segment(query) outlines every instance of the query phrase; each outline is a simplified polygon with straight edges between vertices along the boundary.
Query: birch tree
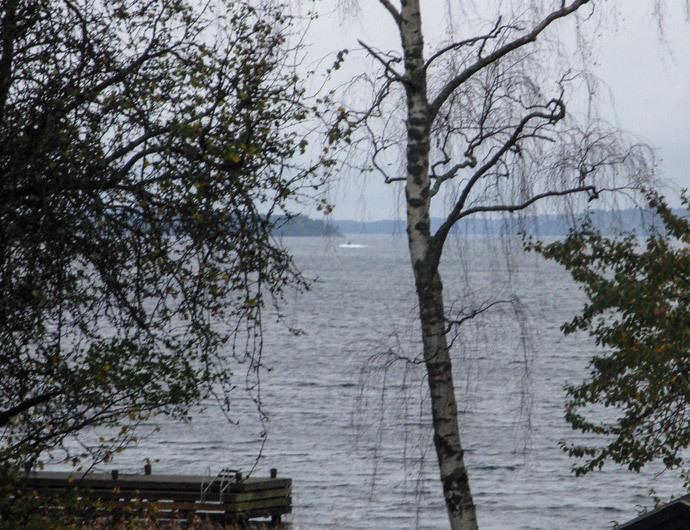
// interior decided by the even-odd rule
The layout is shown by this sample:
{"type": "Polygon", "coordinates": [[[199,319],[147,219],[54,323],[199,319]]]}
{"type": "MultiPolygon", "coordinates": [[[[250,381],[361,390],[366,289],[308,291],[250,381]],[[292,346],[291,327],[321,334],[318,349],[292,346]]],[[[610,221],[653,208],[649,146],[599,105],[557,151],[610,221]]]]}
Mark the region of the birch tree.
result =
{"type": "Polygon", "coordinates": [[[454,529],[477,529],[477,518],[461,441],[449,335],[474,316],[489,309],[493,304],[476,307],[460,303],[461,311],[455,313],[446,306],[439,264],[450,232],[459,221],[475,216],[519,213],[544,200],[578,196],[594,201],[602,192],[635,187],[648,176],[648,153],[642,146],[626,143],[616,131],[601,124],[589,108],[579,123],[565,110],[569,95],[575,99],[579,85],[591,90],[586,74],[571,69],[565,54],[560,52],[556,29],[569,21],[570,35],[581,37],[577,30],[590,22],[601,2],[583,0],[519,3],[512,8],[504,2],[481,9],[496,10],[492,20],[474,23],[478,18],[469,2],[447,3],[447,18],[456,17],[444,40],[431,48],[425,44],[423,13],[440,6],[420,0],[378,0],[400,37],[398,50],[381,50],[374,43],[359,41],[380,73],[366,80],[372,95],[371,105],[349,111],[349,125],[367,131],[371,168],[388,183],[404,185],[408,244],[417,297],[424,359],[430,396],[435,448],[450,526],[454,529]],[[431,232],[430,215],[435,203],[442,200],[450,205],[439,229],[431,232]],[[402,165],[395,161],[404,152],[402,165]]]}

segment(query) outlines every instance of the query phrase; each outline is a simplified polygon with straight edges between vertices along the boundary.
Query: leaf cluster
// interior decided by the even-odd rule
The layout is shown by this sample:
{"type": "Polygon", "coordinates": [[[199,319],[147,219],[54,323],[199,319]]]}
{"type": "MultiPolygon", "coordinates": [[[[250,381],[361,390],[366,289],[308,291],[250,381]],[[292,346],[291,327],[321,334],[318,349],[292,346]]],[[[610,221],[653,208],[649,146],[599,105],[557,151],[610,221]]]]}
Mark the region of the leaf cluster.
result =
{"type": "MultiPolygon", "coordinates": [[[[589,224],[578,230],[572,231],[566,240],[546,245],[541,243],[529,244],[529,248],[563,265],[584,290],[588,301],[579,315],[561,327],[565,334],[587,331],[603,349],[590,360],[588,379],[580,384],[565,387],[569,397],[565,417],[575,430],[600,436],[604,443],[563,445],[567,453],[585,461],[573,469],[579,475],[601,467],[609,460],[637,471],[651,461],[661,460],[668,469],[684,465],[683,451],[690,443],[690,422],[687,414],[690,399],[690,224],[687,218],[675,215],[660,196],[650,195],[648,200],[663,222],[663,229],[652,232],[643,242],[631,234],[618,239],[605,238],[589,224]]],[[[684,205],[689,206],[688,198],[683,197],[684,205]]]]}

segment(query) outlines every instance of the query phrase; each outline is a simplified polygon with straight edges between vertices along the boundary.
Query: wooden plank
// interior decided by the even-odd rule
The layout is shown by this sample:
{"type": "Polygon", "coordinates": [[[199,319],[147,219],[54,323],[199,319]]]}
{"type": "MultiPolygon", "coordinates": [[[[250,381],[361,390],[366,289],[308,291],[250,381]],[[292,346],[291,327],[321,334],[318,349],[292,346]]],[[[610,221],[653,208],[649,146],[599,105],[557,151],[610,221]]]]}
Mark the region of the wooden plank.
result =
{"type": "Polygon", "coordinates": [[[231,484],[229,491],[236,492],[247,492],[275,488],[290,487],[292,484],[292,479],[288,478],[256,478],[253,477],[242,480],[241,482],[231,484]]]}
{"type": "MultiPolygon", "coordinates": [[[[33,489],[44,496],[48,495],[63,494],[75,495],[79,497],[95,499],[97,498],[112,499],[127,498],[147,500],[189,501],[193,502],[201,500],[199,491],[193,492],[162,490],[126,490],[114,488],[97,489],[93,488],[76,488],[42,487],[33,489]]],[[[227,493],[224,498],[226,503],[243,502],[252,500],[279,497],[286,497],[291,495],[292,487],[253,491],[242,493],[227,493]]],[[[217,493],[207,494],[205,498],[206,502],[219,502],[219,494],[217,493]]]]}
{"type": "Polygon", "coordinates": [[[144,510],[156,512],[175,511],[195,512],[199,513],[212,512],[217,512],[234,513],[291,505],[291,497],[266,499],[234,504],[194,503],[196,502],[179,502],[175,501],[167,502],[160,501],[154,502],[131,502],[113,501],[107,504],[121,508],[131,507],[140,510],[144,510]]]}
{"type": "MultiPolygon", "coordinates": [[[[279,487],[270,489],[266,489],[243,492],[244,493],[226,493],[224,496],[224,503],[235,503],[272,498],[285,497],[290,497],[292,492],[291,486],[287,486],[285,487],[279,487]]],[[[214,500],[213,496],[207,496],[205,500],[210,501],[219,500],[219,496],[217,493],[214,500]]]]}
{"type": "MultiPolygon", "coordinates": [[[[206,514],[198,514],[202,520],[207,519],[212,522],[218,523],[237,522],[242,522],[254,518],[268,518],[292,513],[291,506],[279,506],[281,507],[266,508],[233,514],[210,513],[206,514]]],[[[162,516],[158,519],[165,519],[166,516],[162,516]]]]}
{"type": "Polygon", "coordinates": [[[116,480],[112,478],[110,474],[96,473],[81,476],[68,473],[48,472],[30,473],[26,480],[26,484],[31,487],[59,487],[72,486],[102,488],[120,487],[122,489],[166,489],[178,491],[199,491],[203,480],[196,480],[200,477],[164,475],[128,475],[120,474],[116,480]]]}
{"type": "Polygon", "coordinates": [[[255,510],[251,510],[236,514],[232,514],[229,519],[240,520],[244,520],[259,517],[270,517],[292,513],[291,505],[287,506],[269,507],[255,510]]]}
{"type": "Polygon", "coordinates": [[[169,501],[156,501],[150,502],[142,501],[108,500],[102,502],[108,506],[121,507],[135,507],[139,509],[164,510],[201,511],[211,511],[234,512],[284,505],[291,503],[291,497],[279,497],[275,498],[258,500],[241,503],[211,503],[191,502],[169,501]]]}
{"type": "Polygon", "coordinates": [[[164,503],[163,502],[157,503],[158,510],[170,510],[193,511],[198,513],[211,512],[223,512],[233,514],[254,510],[291,505],[291,497],[276,498],[267,499],[235,504],[220,504],[198,503],[182,503],[178,502],[164,503]]]}
{"type": "Polygon", "coordinates": [[[223,502],[211,500],[200,501],[198,495],[192,498],[187,497],[181,498],[176,495],[171,495],[161,491],[162,495],[147,495],[148,491],[141,494],[121,492],[109,490],[94,491],[74,490],[68,492],[54,488],[47,488],[34,491],[44,496],[53,496],[67,493],[77,499],[92,501],[102,500],[104,504],[119,503],[118,506],[137,504],[148,505],[159,504],[159,507],[170,509],[173,504],[177,506],[173,509],[198,510],[210,510],[231,511],[243,510],[249,507],[263,506],[266,501],[282,503],[291,498],[291,488],[285,488],[274,490],[266,490],[235,495],[233,499],[227,498],[223,502]]]}
{"type": "MultiPolygon", "coordinates": [[[[183,475],[156,475],[122,474],[118,475],[118,479],[113,479],[109,473],[91,473],[84,475],[80,475],[68,472],[31,472],[25,480],[28,487],[46,487],[68,485],[77,485],[81,487],[115,487],[144,490],[149,489],[163,489],[179,491],[199,491],[203,485],[208,485],[213,478],[206,477],[206,483],[203,476],[183,475]]],[[[234,482],[229,484],[228,491],[238,493],[291,486],[292,480],[288,478],[260,478],[250,477],[238,483],[234,482]]],[[[220,486],[220,482],[216,481],[213,485],[213,489],[217,490],[220,486]]]]}
{"type": "Polygon", "coordinates": [[[67,513],[78,514],[89,513],[98,514],[98,512],[131,514],[139,516],[148,515],[156,517],[167,517],[178,512],[181,517],[189,517],[196,514],[202,517],[211,514],[224,514],[232,518],[243,518],[250,514],[269,511],[284,513],[290,513],[291,507],[291,497],[285,497],[251,502],[238,505],[180,502],[135,502],[116,500],[99,501],[93,500],[82,501],[77,505],[66,509],[67,513]]]}
{"type": "Polygon", "coordinates": [[[121,507],[113,506],[102,506],[96,503],[92,503],[89,505],[66,509],[58,506],[48,509],[69,517],[75,516],[81,518],[85,517],[90,518],[114,515],[118,514],[126,519],[148,518],[152,517],[159,520],[197,520],[223,523],[232,522],[243,522],[256,517],[267,518],[292,513],[291,504],[264,507],[236,512],[167,510],[161,509],[154,511],[145,505],[140,506],[128,503],[121,507]]]}
{"type": "Polygon", "coordinates": [[[292,501],[292,497],[286,497],[282,498],[277,498],[254,501],[250,502],[233,504],[231,509],[226,510],[227,513],[239,513],[262,509],[286,506],[291,506],[292,501]]]}

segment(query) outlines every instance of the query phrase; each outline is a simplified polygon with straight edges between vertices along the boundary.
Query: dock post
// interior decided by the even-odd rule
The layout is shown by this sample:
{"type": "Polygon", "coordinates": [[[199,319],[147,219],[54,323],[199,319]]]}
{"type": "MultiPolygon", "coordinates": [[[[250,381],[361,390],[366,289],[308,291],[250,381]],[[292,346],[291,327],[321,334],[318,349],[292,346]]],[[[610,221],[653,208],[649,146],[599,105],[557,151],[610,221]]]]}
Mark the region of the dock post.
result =
{"type": "MultiPolygon", "coordinates": [[[[271,517],[271,525],[273,526],[277,525],[281,523],[281,515],[275,515],[271,517]]],[[[277,468],[271,468],[270,471],[270,478],[274,479],[277,478],[277,468]]]]}

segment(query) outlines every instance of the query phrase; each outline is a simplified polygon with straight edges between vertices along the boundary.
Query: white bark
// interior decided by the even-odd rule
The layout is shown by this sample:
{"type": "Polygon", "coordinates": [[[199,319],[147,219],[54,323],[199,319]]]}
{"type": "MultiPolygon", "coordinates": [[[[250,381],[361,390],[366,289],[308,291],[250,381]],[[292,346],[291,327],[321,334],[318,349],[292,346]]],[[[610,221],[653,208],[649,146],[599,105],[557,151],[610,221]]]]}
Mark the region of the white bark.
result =
{"type": "Polygon", "coordinates": [[[423,38],[419,0],[403,1],[399,25],[404,53],[406,75],[407,117],[407,175],[406,182],[407,230],[411,261],[413,266],[418,297],[424,348],[424,356],[431,398],[435,446],[447,510],[452,530],[477,530],[476,512],[472,497],[459,434],[457,407],[453,384],[451,360],[445,333],[442,286],[432,246],[430,231],[430,190],[429,167],[430,135],[432,116],[427,97],[427,84],[423,52],[423,38]]]}
{"type": "MultiPolygon", "coordinates": [[[[557,21],[574,13],[592,0],[577,0],[554,2],[554,10],[522,31],[523,24],[504,23],[500,17],[492,30],[484,34],[446,45],[425,61],[420,0],[379,0],[380,4],[389,12],[400,33],[405,70],[399,72],[397,62],[365,45],[365,49],[384,67],[386,83],[399,83],[404,87],[406,99],[406,164],[405,187],[408,241],[419,305],[425,364],[431,400],[435,447],[450,525],[453,530],[472,530],[477,528],[476,510],[473,501],[460,437],[451,358],[447,338],[449,320],[444,311],[443,289],[438,267],[445,241],[453,225],[463,218],[478,213],[519,211],[544,198],[586,192],[590,198],[595,198],[599,190],[591,180],[598,170],[610,168],[614,159],[622,164],[631,161],[629,150],[616,158],[605,148],[600,155],[579,145],[576,149],[577,161],[583,149],[588,155],[571,167],[575,173],[568,182],[548,181],[542,190],[525,187],[525,193],[514,202],[505,202],[492,193],[485,202],[471,203],[471,196],[481,195],[482,186],[496,185],[496,174],[508,178],[522,178],[500,168],[510,166],[509,156],[522,161],[521,149],[549,137],[543,131],[558,134],[554,125],[565,118],[565,105],[561,98],[544,99],[542,104],[522,103],[519,96],[506,104],[490,88],[477,96],[476,78],[483,72],[500,87],[506,78],[500,76],[503,58],[520,53],[523,48],[532,53],[532,45],[546,29],[557,21]],[[489,109],[479,124],[469,108],[468,121],[475,120],[456,137],[449,127],[446,133],[441,161],[436,153],[433,167],[430,167],[432,125],[441,112],[450,116],[457,94],[476,99],[477,108],[489,109]],[[444,183],[453,179],[462,182],[450,213],[438,231],[432,235],[430,229],[430,201],[444,183]],[[455,64],[461,65],[430,97],[427,73],[449,54],[463,54],[455,64]],[[452,148],[445,152],[445,139],[452,143],[455,139],[464,144],[464,159],[452,160],[452,148]],[[456,179],[461,170],[468,171],[456,179]]],[[[541,101],[542,95],[526,82],[527,101],[541,101]]],[[[377,164],[387,183],[402,180],[399,176],[390,177],[377,164]]],[[[385,149],[374,139],[374,159],[385,149]]],[[[541,169],[544,160],[535,152],[536,168],[541,169]]],[[[517,86],[522,78],[521,72],[513,80],[517,86]]],[[[381,99],[389,92],[381,89],[381,99]]],[[[372,115],[366,111],[363,120],[372,115]]]]}

